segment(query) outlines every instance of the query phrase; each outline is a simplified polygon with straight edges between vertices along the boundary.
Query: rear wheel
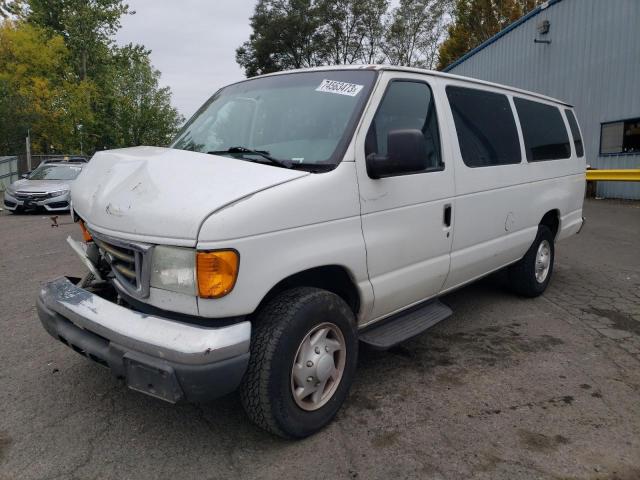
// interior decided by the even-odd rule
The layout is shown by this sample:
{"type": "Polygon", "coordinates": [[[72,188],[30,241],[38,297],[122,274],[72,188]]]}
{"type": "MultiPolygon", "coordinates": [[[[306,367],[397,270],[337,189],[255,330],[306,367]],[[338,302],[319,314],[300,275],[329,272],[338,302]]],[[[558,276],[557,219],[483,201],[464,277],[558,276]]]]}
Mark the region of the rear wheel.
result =
{"type": "Polygon", "coordinates": [[[552,274],[554,261],[554,237],[550,229],[545,225],[539,225],[536,238],[524,257],[517,263],[509,267],[508,272],[510,282],[510,286],[515,293],[528,297],[535,297],[541,295],[547,287],[552,274]]]}
{"type": "Polygon", "coordinates": [[[345,302],[335,294],[320,289],[303,287],[288,290],[272,300],[258,313],[252,334],[251,354],[248,368],[240,390],[241,401],[248,415],[255,424],[273,433],[288,438],[301,438],[313,434],[331,421],[346,398],[355,373],[358,344],[354,315],[345,302]]]}

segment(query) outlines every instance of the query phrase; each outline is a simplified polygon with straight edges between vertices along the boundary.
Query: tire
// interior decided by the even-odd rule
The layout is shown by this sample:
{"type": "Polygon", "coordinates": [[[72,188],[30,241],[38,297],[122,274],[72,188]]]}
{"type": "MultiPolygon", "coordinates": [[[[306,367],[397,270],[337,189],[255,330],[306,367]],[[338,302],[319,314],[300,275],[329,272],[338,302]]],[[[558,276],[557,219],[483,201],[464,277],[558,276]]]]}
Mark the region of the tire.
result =
{"type": "Polygon", "coordinates": [[[352,311],[340,297],[328,291],[307,287],[299,287],[281,293],[260,310],[253,324],[249,364],[240,388],[240,396],[243,407],[251,420],[260,427],[274,434],[287,438],[304,438],[318,431],[331,422],[346,398],[354,376],[357,362],[358,344],[356,323],[352,311]],[[306,374],[312,370],[304,369],[316,360],[317,378],[321,378],[326,371],[319,368],[329,364],[338,365],[332,372],[341,371],[340,379],[324,379],[322,401],[313,403],[314,394],[302,400],[294,398],[294,390],[304,395],[307,389],[315,388],[319,390],[320,381],[306,374]],[[302,341],[315,331],[320,339],[325,329],[329,330],[326,339],[302,345],[302,341]],[[329,342],[344,343],[343,350],[330,351],[329,342]],[[312,383],[295,388],[297,380],[301,377],[312,383]],[[309,358],[308,362],[298,362],[301,358],[309,358]],[[311,356],[304,357],[303,352],[311,352],[311,356]],[[312,350],[303,348],[311,344],[312,350]],[[320,345],[324,345],[323,351],[319,351],[320,345]],[[294,376],[294,367],[299,373],[294,376]]]}
{"type": "MultiPolygon", "coordinates": [[[[555,255],[554,240],[554,236],[549,228],[544,225],[539,225],[537,234],[533,243],[523,258],[519,261],[508,268],[508,275],[511,289],[516,293],[523,296],[532,298],[540,295],[546,290],[552,275],[555,255]],[[540,250],[546,248],[547,253],[548,265],[545,273],[540,268],[537,275],[536,267],[540,250]]],[[[541,260],[540,267],[544,266],[545,261],[541,260]]]]}

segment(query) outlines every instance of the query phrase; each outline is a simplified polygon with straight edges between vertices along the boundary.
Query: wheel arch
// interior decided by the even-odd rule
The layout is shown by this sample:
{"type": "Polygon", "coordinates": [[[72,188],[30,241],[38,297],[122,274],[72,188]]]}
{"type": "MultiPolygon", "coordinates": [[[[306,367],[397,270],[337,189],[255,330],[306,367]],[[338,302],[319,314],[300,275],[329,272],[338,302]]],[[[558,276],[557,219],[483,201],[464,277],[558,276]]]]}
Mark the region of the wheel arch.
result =
{"type": "Polygon", "coordinates": [[[341,265],[325,265],[311,268],[298,272],[287,277],[280,281],[269,290],[260,303],[256,311],[260,310],[262,306],[283,291],[296,287],[311,287],[320,288],[331,292],[342,298],[347,304],[356,317],[360,311],[361,303],[361,295],[352,275],[347,268],[341,265]]]}
{"type": "Polygon", "coordinates": [[[560,230],[560,212],[557,208],[546,212],[540,221],[538,225],[544,225],[548,227],[551,231],[555,240],[560,230]]]}

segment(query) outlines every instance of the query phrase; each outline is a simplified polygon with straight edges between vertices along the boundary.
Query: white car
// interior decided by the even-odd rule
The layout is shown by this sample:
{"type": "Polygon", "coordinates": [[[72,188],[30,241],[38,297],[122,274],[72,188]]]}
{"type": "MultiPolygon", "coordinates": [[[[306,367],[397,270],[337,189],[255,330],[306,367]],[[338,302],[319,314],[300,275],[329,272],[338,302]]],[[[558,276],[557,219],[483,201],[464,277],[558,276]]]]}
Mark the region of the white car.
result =
{"type": "Polygon", "coordinates": [[[87,161],[71,160],[69,161],[46,161],[42,163],[35,169],[7,187],[4,193],[3,206],[11,212],[43,210],[49,212],[62,212],[70,210],[70,193],[71,185],[79,175],[87,161]]]}
{"type": "Polygon", "coordinates": [[[387,66],[342,67],[330,67],[273,74],[242,81],[219,90],[185,126],[170,148],[140,147],[96,153],[72,188],[73,208],[81,222],[85,243],[69,241],[92,273],[79,282],[62,277],[43,286],[37,303],[42,324],[54,337],[93,360],[108,367],[132,389],[172,402],[208,400],[239,388],[241,401],[252,421],[277,435],[298,438],[312,434],[331,421],[345,399],[355,374],[359,341],[382,350],[420,333],[451,314],[438,297],[499,269],[507,268],[513,290],[526,298],[543,294],[553,273],[554,243],[578,232],[583,224],[582,209],[585,184],[585,159],[579,130],[571,105],[533,93],[443,73],[387,66]]]}

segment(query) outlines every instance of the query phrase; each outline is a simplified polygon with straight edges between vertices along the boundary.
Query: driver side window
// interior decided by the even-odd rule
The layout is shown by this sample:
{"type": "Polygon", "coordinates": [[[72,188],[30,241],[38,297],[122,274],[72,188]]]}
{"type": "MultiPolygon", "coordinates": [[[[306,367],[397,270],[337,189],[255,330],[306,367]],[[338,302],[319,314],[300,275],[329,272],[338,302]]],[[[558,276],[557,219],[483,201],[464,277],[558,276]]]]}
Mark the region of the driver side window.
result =
{"type": "Polygon", "coordinates": [[[390,132],[397,130],[418,130],[422,132],[426,145],[427,167],[422,171],[441,170],[444,166],[441,156],[440,142],[436,112],[431,89],[426,83],[406,80],[395,80],[389,84],[367,134],[365,142],[365,152],[367,156],[372,154],[387,155],[387,139],[390,132]]]}

